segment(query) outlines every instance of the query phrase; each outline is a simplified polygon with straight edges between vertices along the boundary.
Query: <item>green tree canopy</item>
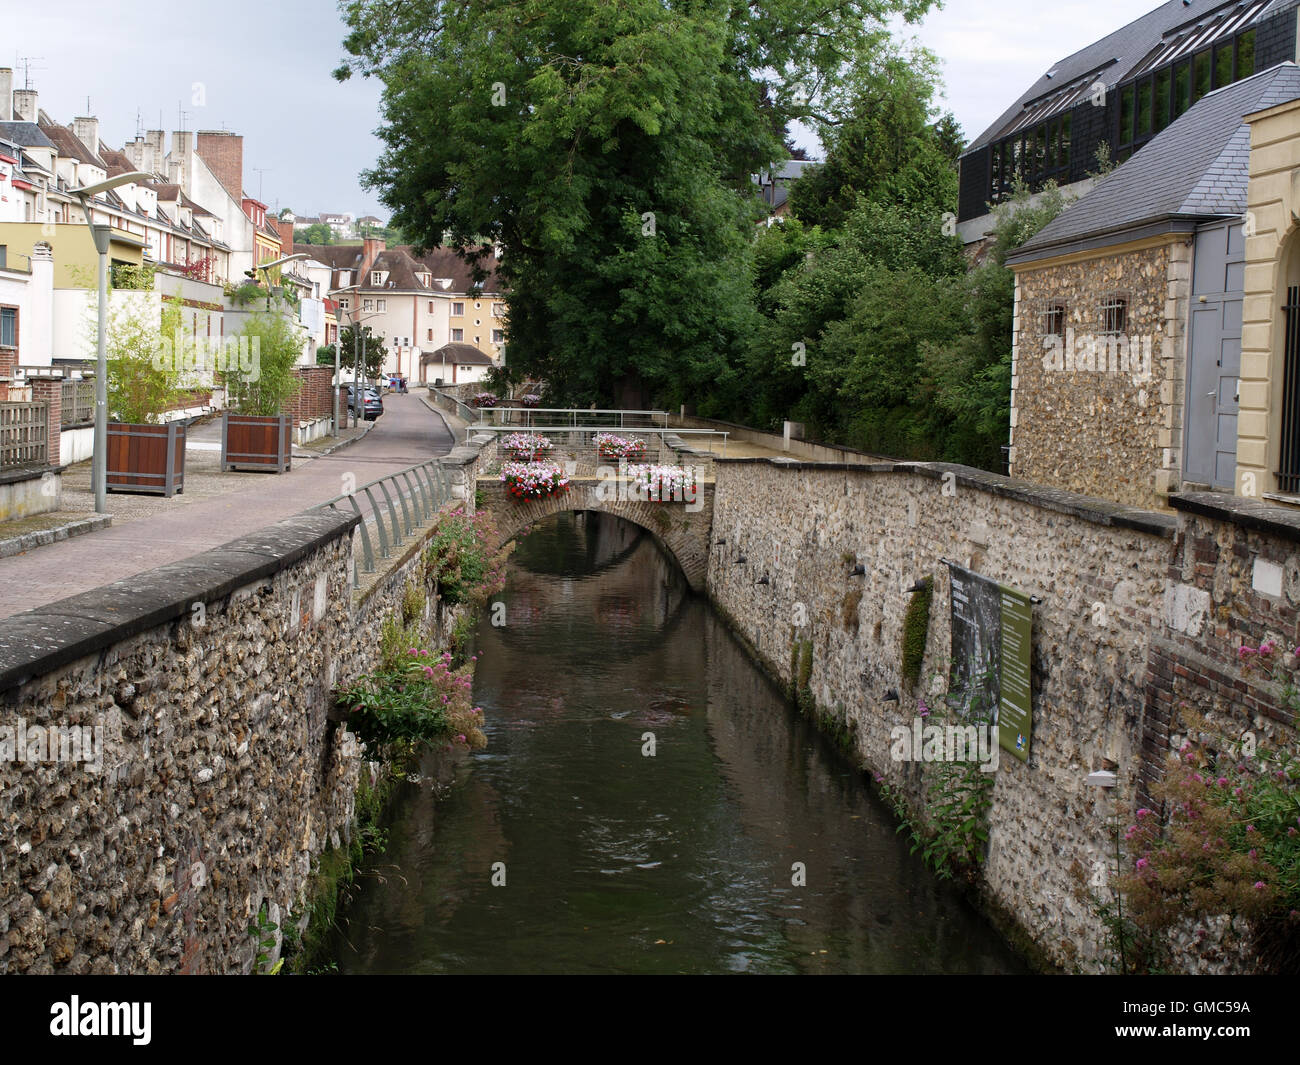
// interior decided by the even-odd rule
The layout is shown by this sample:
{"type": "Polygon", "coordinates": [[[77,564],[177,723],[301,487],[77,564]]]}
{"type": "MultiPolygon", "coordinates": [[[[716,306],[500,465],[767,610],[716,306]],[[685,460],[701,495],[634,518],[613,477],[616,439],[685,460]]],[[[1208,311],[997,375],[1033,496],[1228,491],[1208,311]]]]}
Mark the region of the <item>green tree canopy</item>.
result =
{"type": "MultiPolygon", "coordinates": [[[[363,373],[368,379],[379,375],[388,352],[382,338],[374,336],[369,325],[362,325],[360,339],[363,373]]],[[[354,366],[358,350],[357,325],[347,325],[341,333],[339,349],[341,368],[348,369],[354,366]]],[[[327,363],[332,366],[334,361],[333,346],[323,346],[318,349],[317,358],[318,363],[327,363]],[[327,357],[322,356],[327,352],[327,357]]]]}
{"type": "Polygon", "coordinates": [[[303,337],[296,324],[284,314],[272,311],[253,314],[240,335],[248,341],[250,359],[229,360],[224,376],[231,407],[243,414],[264,416],[279,415],[300,386],[293,369],[303,348],[303,337]]]}
{"type": "Polygon", "coordinates": [[[754,326],[750,256],[756,208],[750,176],[781,158],[787,121],[835,111],[850,87],[850,73],[878,49],[893,15],[918,19],[931,0],[857,0],[831,5],[805,0],[751,3],[573,0],[567,2],[480,0],[453,6],[433,0],[351,0],[343,5],[350,61],[336,73],[376,75],[384,82],[385,154],[365,178],[393,211],[392,223],[423,247],[441,244],[444,231],[464,250],[480,236],[505,246],[499,269],[510,288],[511,362],[516,370],[548,379],[558,399],[638,404],[687,398],[732,377],[734,357],[754,326]]]}

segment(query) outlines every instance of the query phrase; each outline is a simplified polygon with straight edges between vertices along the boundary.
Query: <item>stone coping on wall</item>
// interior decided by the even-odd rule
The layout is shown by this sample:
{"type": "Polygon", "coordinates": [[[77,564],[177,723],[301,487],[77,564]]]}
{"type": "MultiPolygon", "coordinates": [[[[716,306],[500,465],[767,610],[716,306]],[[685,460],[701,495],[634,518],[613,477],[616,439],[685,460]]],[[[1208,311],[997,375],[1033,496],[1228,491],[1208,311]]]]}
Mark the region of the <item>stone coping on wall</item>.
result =
{"type": "Polygon", "coordinates": [[[1112,502],[956,464],[894,461],[865,463],[822,462],[780,457],[714,458],[716,465],[729,465],[764,463],[781,468],[812,471],[841,471],[859,473],[914,473],[940,481],[951,474],[953,485],[971,488],[1072,516],[1094,524],[1124,528],[1168,539],[1174,538],[1177,525],[1176,516],[1112,502]]]}
{"type": "Polygon", "coordinates": [[[1258,499],[1228,495],[1224,493],[1196,492],[1169,495],[1169,503],[1175,510],[1238,525],[1251,530],[1268,534],[1293,543],[1300,543],[1300,510],[1268,503],[1258,499]]]}
{"type": "Polygon", "coordinates": [[[174,619],[190,614],[194,602],[213,602],[255,581],[280,572],[322,546],[348,535],[359,519],[355,514],[331,511],[317,511],[297,515],[203,553],[128,577],[0,621],[0,693],[174,619]]]}

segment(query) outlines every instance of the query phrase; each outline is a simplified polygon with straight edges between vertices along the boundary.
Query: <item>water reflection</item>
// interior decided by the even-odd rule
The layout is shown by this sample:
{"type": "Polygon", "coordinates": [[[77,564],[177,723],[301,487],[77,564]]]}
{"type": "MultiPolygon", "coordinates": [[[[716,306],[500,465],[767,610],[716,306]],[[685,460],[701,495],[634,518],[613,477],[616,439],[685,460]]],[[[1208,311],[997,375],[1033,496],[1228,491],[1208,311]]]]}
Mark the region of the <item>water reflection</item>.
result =
{"type": "Polygon", "coordinates": [[[678,571],[643,530],[604,515],[563,515],[538,528],[519,545],[506,592],[507,624],[479,627],[476,697],[487,713],[489,746],[456,768],[456,782],[435,799],[427,786],[408,786],[394,815],[389,847],[346,915],[337,955],[343,972],[1020,972],[1024,967],[953,890],[932,880],[864,789],[859,775],[789,708],[702,600],[690,596],[678,571]],[[791,884],[794,862],[806,867],[806,887],[791,884]],[[494,863],[504,863],[506,886],[492,886],[494,863]]]}

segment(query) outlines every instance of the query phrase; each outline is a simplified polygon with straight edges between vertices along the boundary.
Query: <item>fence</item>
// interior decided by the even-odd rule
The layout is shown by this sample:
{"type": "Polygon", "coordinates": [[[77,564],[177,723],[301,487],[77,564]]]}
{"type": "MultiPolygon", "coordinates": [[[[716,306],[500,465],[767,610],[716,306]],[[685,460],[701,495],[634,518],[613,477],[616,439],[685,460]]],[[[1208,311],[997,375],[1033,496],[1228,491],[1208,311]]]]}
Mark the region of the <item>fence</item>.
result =
{"type": "Polygon", "coordinates": [[[47,464],[48,433],[45,403],[13,402],[2,402],[0,406],[0,469],[8,470],[26,466],[47,464]]]}
{"type": "Polygon", "coordinates": [[[90,425],[94,423],[95,387],[95,380],[76,380],[66,379],[61,382],[61,428],[65,429],[90,425]]]}
{"type": "MultiPolygon", "coordinates": [[[[340,509],[345,505],[363,519],[357,527],[361,538],[364,573],[375,573],[376,556],[371,538],[371,517],[379,546],[379,558],[387,559],[451,498],[450,482],[446,470],[435,460],[429,460],[377,479],[319,505],[316,509],[340,509]],[[370,512],[368,517],[357,500],[363,495],[369,503],[370,512]],[[384,515],[385,508],[388,514],[387,524],[384,515]],[[382,505],[376,496],[382,496],[382,505]]],[[[353,566],[353,588],[360,587],[360,567],[353,566]]]]}

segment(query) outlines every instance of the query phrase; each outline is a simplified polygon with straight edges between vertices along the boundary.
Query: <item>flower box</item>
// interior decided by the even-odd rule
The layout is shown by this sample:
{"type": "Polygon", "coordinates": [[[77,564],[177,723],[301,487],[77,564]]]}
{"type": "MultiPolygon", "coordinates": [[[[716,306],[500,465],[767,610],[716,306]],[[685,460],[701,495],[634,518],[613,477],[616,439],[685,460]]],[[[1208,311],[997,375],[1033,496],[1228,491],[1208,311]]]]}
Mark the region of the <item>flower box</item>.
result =
{"type": "Polygon", "coordinates": [[[221,468],[223,472],[238,468],[282,473],[291,469],[292,444],[292,418],[287,415],[260,416],[239,414],[223,411],[221,468]]]}
{"type": "Polygon", "coordinates": [[[694,469],[663,465],[635,465],[629,467],[627,472],[640,497],[650,502],[694,502],[698,495],[698,482],[694,469]]]}
{"type": "Polygon", "coordinates": [[[512,433],[500,440],[500,447],[518,462],[534,462],[543,458],[554,446],[550,440],[538,434],[520,433],[512,433]]]}
{"type": "Polygon", "coordinates": [[[168,497],[183,491],[185,459],[186,427],[182,422],[173,421],[163,424],[142,424],[110,422],[107,427],[107,456],[105,478],[107,491],[160,494],[168,497]]]}
{"type": "Polygon", "coordinates": [[[518,500],[541,499],[566,492],[570,486],[569,479],[557,464],[543,462],[510,462],[503,464],[500,477],[509,495],[518,500]]]}
{"type": "Polygon", "coordinates": [[[599,456],[608,459],[639,459],[645,457],[646,447],[645,441],[626,439],[611,433],[598,433],[592,438],[599,456]]]}
{"type": "Polygon", "coordinates": [[[535,408],[540,406],[541,398],[538,394],[527,393],[520,396],[519,401],[522,406],[526,408],[535,408]]]}
{"type": "Polygon", "coordinates": [[[493,393],[487,392],[483,392],[474,395],[471,401],[472,405],[479,408],[493,408],[497,406],[499,401],[497,396],[493,393]]]}

